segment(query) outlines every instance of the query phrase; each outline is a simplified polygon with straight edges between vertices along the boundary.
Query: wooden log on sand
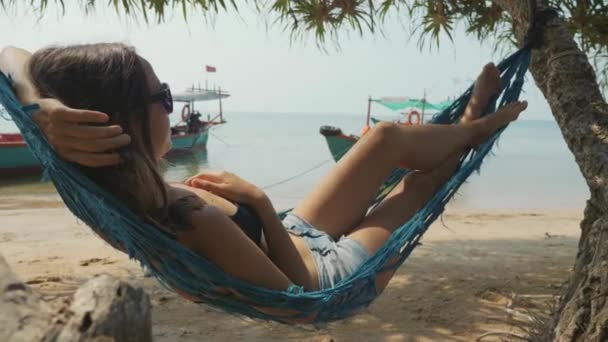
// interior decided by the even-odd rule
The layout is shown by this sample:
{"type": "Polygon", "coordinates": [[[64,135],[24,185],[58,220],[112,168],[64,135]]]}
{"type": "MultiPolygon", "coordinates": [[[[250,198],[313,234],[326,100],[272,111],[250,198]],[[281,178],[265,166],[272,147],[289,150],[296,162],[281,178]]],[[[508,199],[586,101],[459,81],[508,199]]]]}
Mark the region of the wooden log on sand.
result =
{"type": "Polygon", "coordinates": [[[0,254],[0,341],[151,341],[151,310],[149,296],[141,289],[137,289],[125,283],[106,275],[95,277],[84,284],[76,291],[72,300],[59,309],[44,301],[41,296],[15,277],[4,259],[0,254]]]}

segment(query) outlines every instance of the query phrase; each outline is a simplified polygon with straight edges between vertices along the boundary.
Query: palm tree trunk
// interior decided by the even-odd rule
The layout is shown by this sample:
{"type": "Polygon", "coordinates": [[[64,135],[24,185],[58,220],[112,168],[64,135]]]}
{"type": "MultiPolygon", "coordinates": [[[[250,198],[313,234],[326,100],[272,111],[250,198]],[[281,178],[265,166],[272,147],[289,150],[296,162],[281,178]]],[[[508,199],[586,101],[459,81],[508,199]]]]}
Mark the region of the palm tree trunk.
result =
{"type": "MultiPolygon", "coordinates": [[[[536,83],[549,103],[552,113],[560,128],[568,147],[573,154],[592,196],[587,202],[581,228],[581,237],[573,270],[554,317],[547,328],[543,339],[554,341],[608,341],[608,137],[608,106],[603,98],[593,69],[586,55],[578,47],[563,20],[557,18],[549,21],[545,27],[542,47],[534,51],[530,70],[536,83]]],[[[528,2],[521,0],[493,0],[511,15],[516,36],[519,42],[523,41],[529,23],[528,2]]]]}

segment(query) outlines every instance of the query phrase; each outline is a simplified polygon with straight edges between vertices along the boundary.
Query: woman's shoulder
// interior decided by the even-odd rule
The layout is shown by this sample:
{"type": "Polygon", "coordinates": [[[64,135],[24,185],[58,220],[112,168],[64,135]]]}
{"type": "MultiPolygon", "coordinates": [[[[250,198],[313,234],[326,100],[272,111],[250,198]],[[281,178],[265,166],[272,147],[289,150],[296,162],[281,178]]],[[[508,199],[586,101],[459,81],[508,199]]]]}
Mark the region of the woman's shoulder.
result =
{"type": "Polygon", "coordinates": [[[181,183],[169,183],[168,197],[169,203],[173,203],[177,201],[185,201],[182,199],[194,196],[200,199],[203,204],[219,209],[220,211],[229,216],[236,214],[237,208],[235,204],[221,197],[204,190],[195,188],[181,183]]]}
{"type": "Polygon", "coordinates": [[[198,195],[187,186],[183,184],[175,183],[177,184],[168,184],[167,189],[167,199],[170,205],[185,198],[190,197],[195,197],[201,198],[198,195]]]}

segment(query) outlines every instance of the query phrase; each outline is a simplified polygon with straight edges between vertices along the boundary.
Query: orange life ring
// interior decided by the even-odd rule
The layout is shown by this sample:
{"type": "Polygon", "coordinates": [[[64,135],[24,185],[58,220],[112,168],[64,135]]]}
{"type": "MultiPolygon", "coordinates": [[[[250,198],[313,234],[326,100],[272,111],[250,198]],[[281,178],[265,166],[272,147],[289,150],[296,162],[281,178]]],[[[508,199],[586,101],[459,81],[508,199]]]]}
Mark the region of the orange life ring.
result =
{"type": "Polygon", "coordinates": [[[181,114],[181,118],[183,123],[187,122],[187,118],[186,114],[189,114],[190,108],[189,104],[186,104],[182,109],[181,114]]]}
{"type": "Polygon", "coordinates": [[[412,110],[414,111],[409,112],[408,116],[407,121],[409,125],[419,125],[421,122],[421,115],[418,111],[412,110]],[[416,117],[416,121],[414,122],[412,118],[415,116],[416,117]]]}

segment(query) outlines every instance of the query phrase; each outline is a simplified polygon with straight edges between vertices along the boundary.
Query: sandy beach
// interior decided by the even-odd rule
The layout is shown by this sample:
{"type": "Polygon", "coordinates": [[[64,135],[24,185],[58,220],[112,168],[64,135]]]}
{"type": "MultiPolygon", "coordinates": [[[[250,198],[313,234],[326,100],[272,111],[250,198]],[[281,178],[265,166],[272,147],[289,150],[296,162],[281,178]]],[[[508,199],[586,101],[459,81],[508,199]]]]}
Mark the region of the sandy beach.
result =
{"type": "MultiPolygon", "coordinates": [[[[156,341],[231,341],[236,340],[259,341],[299,340],[316,341],[471,341],[487,332],[506,332],[522,334],[521,328],[530,326],[530,317],[548,309],[567,278],[575,257],[582,210],[525,212],[519,211],[489,211],[483,212],[448,209],[441,221],[436,222],[412,256],[400,269],[386,290],[365,312],[343,321],[316,326],[289,326],[228,315],[209,307],[192,304],[161,287],[156,280],[145,277],[138,265],[99,239],[67,210],[56,196],[13,197],[3,196],[0,200],[0,251],[18,276],[40,292],[50,301],[59,302],[67,300],[78,286],[94,275],[110,274],[134,285],[143,287],[151,297],[153,308],[153,334],[156,341]]],[[[490,336],[483,341],[498,340],[490,336]]]]}

